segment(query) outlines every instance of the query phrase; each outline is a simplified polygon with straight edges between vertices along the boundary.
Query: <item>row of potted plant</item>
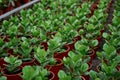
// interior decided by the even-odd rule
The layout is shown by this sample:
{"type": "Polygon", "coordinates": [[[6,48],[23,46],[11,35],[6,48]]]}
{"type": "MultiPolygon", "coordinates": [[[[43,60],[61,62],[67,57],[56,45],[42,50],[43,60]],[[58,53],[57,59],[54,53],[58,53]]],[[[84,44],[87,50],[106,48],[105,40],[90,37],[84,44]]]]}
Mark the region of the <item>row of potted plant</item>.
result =
{"type": "MultiPolygon", "coordinates": [[[[76,61],[76,63],[70,60],[72,60],[71,57],[74,57],[74,53],[71,52],[72,55],[70,56],[70,59],[69,58],[66,59],[66,58],[63,59],[63,62],[64,62],[64,60],[67,62],[65,64],[68,64],[68,65],[64,65],[67,66],[67,68],[68,70],[67,71],[65,70],[66,72],[63,71],[59,71],[58,75],[60,80],[62,80],[62,79],[68,79],[69,80],[69,79],[76,79],[77,76],[77,79],[79,79],[81,75],[79,72],[81,68],[79,67],[79,69],[76,68],[73,68],[73,67],[77,67],[75,65],[80,65],[80,64],[77,64],[77,62],[79,63],[78,61],[76,61]],[[73,65],[75,63],[75,65],[73,65]],[[67,59],[69,59],[67,60],[67,59]],[[69,71],[71,71],[69,72],[69,71]],[[73,63],[72,63],[73,62],[73,63]]],[[[82,37],[82,40],[80,42],[78,42],[75,44],[75,49],[79,50],[77,51],[77,53],[82,53],[85,56],[86,54],[90,54],[92,51],[90,49],[88,45],[90,45],[91,46],[91,44],[88,44],[88,42],[84,39],[84,37],[82,37]],[[87,42],[85,43],[85,41],[87,42]],[[83,41],[84,41],[84,44],[83,41]],[[79,44],[78,43],[79,43],[79,44]],[[87,46],[86,46],[87,45],[87,46]]],[[[93,40],[93,46],[96,46],[98,43],[96,40],[93,40]]],[[[82,68],[84,70],[84,69],[87,70],[88,69],[86,64],[86,68],[82,68]]],[[[93,54],[90,56],[91,57],[91,60],[94,57],[92,56],[93,54]]],[[[88,80],[89,79],[89,76],[85,77],[88,80]]],[[[81,33],[83,33],[84,34],[83,30],[85,29],[81,30],[81,33]]],[[[105,23],[105,20],[101,20],[101,21],[104,21],[103,23],[105,23]]],[[[90,27],[89,28],[91,28],[90,30],[92,30],[92,28],[90,27]]],[[[76,55],[76,58],[77,56],[80,57],[80,56],[76,55]]],[[[96,79],[91,77],[92,79],[96,79]]],[[[74,58],[75,60],[78,60],[74,58]]],[[[88,60],[89,58],[87,57],[88,60]]],[[[69,53],[68,55],[70,55],[69,53]]],[[[89,62],[91,62],[90,60],[89,62]]],[[[94,53],[94,51],[93,52],[94,53]]],[[[99,18],[98,18],[99,19],[99,18]]],[[[94,22],[95,22],[95,21],[94,22]]],[[[90,24],[91,25],[91,24],[90,24]]],[[[103,28],[103,27],[102,27],[103,28]]],[[[87,34],[87,33],[86,33],[87,34]]],[[[84,57],[83,57],[84,58],[84,57]]],[[[82,66],[83,67],[83,66],[82,66]]],[[[84,66],[85,67],[85,66],[84,66]]],[[[91,72],[90,72],[91,73],[91,72]]]]}
{"type": "Polygon", "coordinates": [[[0,0],[0,15],[1,15],[13,9],[13,8],[21,6],[23,3],[27,3],[31,1],[29,0],[0,0]]]}
{"type": "Polygon", "coordinates": [[[116,13],[116,9],[113,15],[114,15],[112,22],[112,24],[109,24],[107,27],[109,31],[109,33],[105,32],[103,33],[103,37],[105,40],[105,44],[103,46],[103,51],[101,52],[97,52],[97,55],[99,59],[101,62],[97,67],[96,69],[98,70],[96,71],[91,70],[89,73],[90,77],[93,79],[98,80],[102,80],[100,79],[105,80],[118,80],[120,79],[119,74],[120,76],[119,62],[120,64],[119,57],[120,59],[119,52],[119,39],[120,41],[119,34],[119,26],[118,15],[119,17],[118,13],[120,12],[116,13]]]}
{"type": "MultiPolygon", "coordinates": [[[[5,41],[7,44],[5,44],[11,46],[11,49],[13,47],[15,48],[15,46],[19,46],[17,44],[19,44],[19,42],[20,40],[19,40],[15,36],[16,33],[17,33],[17,30],[16,29],[18,28],[15,25],[11,28],[8,29],[8,31],[5,32],[9,34],[10,33],[10,36],[11,38],[8,39],[8,41],[5,40],[5,41]],[[11,31],[14,30],[14,32],[11,31]],[[15,44],[14,46],[13,44],[15,44]],[[14,38],[12,39],[12,38],[14,38]],[[10,39],[10,40],[9,40],[10,39]],[[8,42],[8,43],[7,42],[8,42]],[[12,45],[11,45],[12,44],[12,45]]],[[[30,56],[29,52],[30,54],[31,48],[27,51],[27,53],[26,53],[26,50],[28,49],[29,46],[29,44],[28,44],[28,39],[25,38],[25,37],[23,37],[21,39],[22,40],[22,44],[21,45],[22,45],[22,47],[25,47],[23,48],[23,53],[25,51],[25,54],[26,56],[30,56]],[[26,40],[24,41],[24,40],[26,40]],[[27,44],[27,45],[26,45],[27,44]],[[26,49],[26,50],[25,49],[26,49]]],[[[47,52],[46,53],[50,53],[52,54],[55,53],[53,52],[54,51],[53,49],[55,48],[53,46],[57,46],[56,44],[59,44],[59,43],[57,43],[55,44],[56,39],[59,40],[59,39],[56,38],[52,39],[50,41],[51,44],[50,45],[51,47],[49,47],[49,44],[48,47],[49,47],[47,52]],[[50,48],[50,50],[49,49],[50,48]],[[49,52],[49,51],[51,51],[49,52]],[[54,43],[53,42],[54,42],[54,43]],[[52,51],[51,50],[52,50],[52,51]]],[[[6,26],[7,24],[10,24],[6,21],[4,22],[4,26],[6,26]]],[[[34,36],[36,36],[36,34],[34,32],[35,32],[35,30],[36,28],[34,27],[34,29],[31,30],[34,31],[33,33],[34,33],[34,36]]],[[[11,20],[10,21],[14,21],[14,19],[18,19],[15,17],[15,18],[11,17],[11,20]]],[[[52,58],[51,60],[54,61],[55,59],[52,58]]],[[[24,14],[24,12],[21,11],[21,13],[23,13],[24,14]]],[[[4,42],[4,37],[2,41],[4,42]]],[[[17,51],[17,49],[15,49],[15,52],[17,51]]],[[[40,51],[37,48],[38,52],[40,51]]],[[[31,11],[29,10],[30,13],[31,11]]],[[[55,69],[53,68],[54,71],[55,69]]],[[[45,38],[43,37],[43,39],[45,38]]],[[[39,62],[40,64],[41,62],[39,62]]],[[[39,56],[36,56],[39,57],[39,56]]],[[[38,33],[39,34],[39,32],[38,33]]],[[[37,62],[38,63],[38,61],[37,62]]],[[[24,15],[23,15],[24,16],[24,15]]],[[[11,52],[11,51],[10,51],[11,52]]]]}
{"type": "MultiPolygon", "coordinates": [[[[98,57],[101,61],[102,62],[97,69],[98,72],[96,72],[92,70],[89,72],[90,77],[94,80],[94,79],[99,80],[111,80],[109,79],[113,80],[111,79],[115,80],[119,80],[120,79],[119,74],[120,76],[119,69],[117,71],[117,68],[116,68],[120,62],[119,60],[118,60],[120,56],[118,54],[116,51],[115,47],[110,44],[111,42],[107,42],[109,43],[104,44],[103,49],[105,51],[101,52],[103,53],[97,52],[98,57]]],[[[72,73],[74,74],[75,71],[70,74],[71,73],[67,73],[67,75],[64,71],[60,71],[58,75],[60,79],[60,80],[65,79],[73,79],[72,77],[72,73]]],[[[112,42],[114,44],[118,44],[119,46],[119,41],[118,39],[120,38],[115,38],[115,37],[111,39],[116,40],[113,42],[117,42],[115,43],[112,42]]],[[[107,40],[111,40],[110,37],[111,36],[112,38],[111,34],[110,36],[107,36],[107,40]]],[[[79,48],[81,48],[82,49],[78,49],[81,50],[83,49],[83,46],[79,48]]],[[[118,30],[116,31],[119,32],[118,28],[114,30],[118,30]]],[[[105,37],[105,33],[104,32],[103,37],[105,37]]],[[[80,74],[77,76],[75,77],[80,77],[80,74]]],[[[88,49],[86,48],[86,46],[84,50],[88,49]]],[[[118,37],[117,35],[116,33],[116,37],[118,37]]],[[[109,27],[113,28],[112,26],[109,27]]],[[[71,63],[72,65],[72,60],[71,63]]],[[[69,69],[71,69],[70,67],[69,69]]],[[[72,70],[74,70],[73,68],[72,70]]],[[[79,71],[78,69],[77,71],[79,71]]]]}
{"type": "MultiPolygon", "coordinates": [[[[64,26],[58,30],[59,31],[50,37],[47,41],[47,44],[48,42],[46,50],[39,48],[40,47],[39,45],[35,44],[33,50],[36,54],[34,54],[35,57],[37,61],[35,62],[38,66],[39,64],[43,66],[44,66],[50,63],[54,65],[57,59],[54,59],[54,56],[55,58],[57,54],[55,55],[54,54],[57,50],[58,52],[62,50],[61,48],[64,48],[63,44],[68,43],[70,42],[63,40],[65,39],[63,35],[62,37],[63,32],[66,36],[67,34],[67,39],[72,41],[73,38],[77,36],[77,34],[78,34],[76,30],[74,30],[70,24],[65,24],[65,26],[64,26]],[[69,34],[66,33],[68,32],[69,34]],[[71,37],[68,37],[69,36],[71,37]]],[[[66,69],[71,70],[70,68],[72,67],[76,67],[74,68],[78,69],[74,71],[79,71],[72,74],[71,71],[67,73],[68,75],[69,73],[73,80],[73,76],[76,79],[80,77],[81,75],[84,76],[83,73],[87,70],[89,65],[87,63],[83,65],[79,64],[80,67],[81,65],[81,69],[79,69],[77,66],[79,65],[74,64],[74,58],[75,58],[75,62],[77,59],[80,64],[82,60],[84,63],[84,58],[87,59],[89,59],[89,57],[85,55],[85,54],[89,53],[87,54],[91,53],[90,47],[92,43],[94,47],[95,46],[98,44],[98,41],[93,39],[91,39],[92,42],[88,44],[89,39],[87,40],[86,40],[87,38],[86,36],[83,36],[81,41],[76,43],[75,46],[76,46],[74,51],[67,54],[70,56],[67,58],[63,58],[63,62],[65,66],[66,65],[66,69]],[[71,66],[65,64],[69,64],[70,64],[69,60],[73,60],[73,62],[74,66],[70,65],[71,66]],[[74,57],[78,56],[77,58],[76,58],[74,57]],[[80,54],[75,54],[78,53],[80,54]],[[82,70],[83,68],[83,71],[80,70],[82,70]]],[[[32,17],[33,16],[29,17],[29,13],[27,16],[28,16],[30,20],[26,20],[29,22],[24,22],[19,26],[24,26],[23,29],[28,27],[28,29],[23,30],[28,32],[23,32],[25,35],[24,37],[20,37],[20,35],[17,36],[21,38],[16,38],[16,28],[19,28],[16,25],[20,24],[18,23],[14,24],[13,28],[14,29],[9,30],[11,27],[8,29],[7,30],[9,31],[7,31],[4,29],[5,25],[7,25],[6,27],[10,24],[9,26],[13,25],[13,23],[12,22],[8,23],[6,20],[4,23],[3,31],[5,30],[5,31],[8,35],[10,31],[10,37],[7,42],[6,40],[7,45],[11,45],[11,43],[10,43],[13,37],[13,41],[14,43],[15,39],[19,39],[17,41],[21,43],[20,46],[24,47],[22,49],[25,54],[24,53],[25,57],[27,53],[30,53],[31,49],[31,47],[29,45],[29,40],[33,40],[33,43],[36,40],[39,39],[39,37],[37,34],[41,34],[39,33],[43,31],[42,30],[42,29],[44,30],[43,32],[48,32],[49,26],[51,23],[51,21],[46,21],[47,25],[40,25],[43,27],[40,30],[40,32],[36,30],[39,28],[35,26],[34,25],[33,29],[30,29],[31,30],[33,31],[34,37],[38,36],[36,39],[31,39],[31,35],[27,35],[29,31],[29,29],[28,25],[32,25],[29,23],[32,22],[35,24],[36,21],[39,21],[34,18],[32,17]],[[12,30],[14,30],[15,32],[15,33],[11,31],[12,30]]],[[[96,21],[94,20],[93,19],[93,23],[88,21],[84,26],[85,30],[85,31],[92,32],[93,29],[94,31],[94,27],[93,26],[97,24],[92,24],[96,21]]],[[[56,72],[55,69],[57,68],[51,68],[51,66],[46,66],[48,69],[54,72],[58,73],[58,71],[56,72]]],[[[21,11],[23,17],[22,18],[20,17],[21,20],[24,20],[25,18],[26,13],[25,11],[21,11]]],[[[40,35],[40,36],[40,39],[42,36],[45,40],[45,38],[43,36],[47,34],[45,33],[44,35],[40,35]]],[[[30,10],[27,11],[31,14],[34,13],[30,10]]],[[[104,21],[98,18],[100,20],[101,20],[100,26],[104,21]]],[[[15,21],[12,17],[10,21],[15,21]]],[[[87,4],[84,4],[84,6],[87,6],[87,4]]],[[[40,43],[39,40],[38,40],[38,44],[40,43]]],[[[59,67],[59,71],[61,68],[62,67],[59,67]]],[[[69,78],[67,79],[72,79],[68,76],[69,78]]],[[[16,19],[19,21],[17,17],[16,19]]],[[[46,15],[51,14],[49,13],[46,15]]],[[[49,31],[51,32],[55,31],[53,30],[54,31],[49,31]]],[[[40,79],[40,76],[39,78],[36,79],[40,79]]],[[[83,28],[82,32],[84,30],[83,28]]],[[[89,38],[91,38],[92,37],[88,37],[89,38]]],[[[13,47],[13,46],[14,45],[10,46],[13,47]]],[[[18,49],[14,50],[17,51],[17,50],[18,49]]],[[[27,55],[30,56],[30,55],[31,54],[27,55]]],[[[55,78],[58,79],[58,77],[55,78]]],[[[87,32],[86,34],[88,35],[87,32]]],[[[49,10],[47,11],[49,12],[49,10]]],[[[71,49],[73,49],[72,47],[71,49]]],[[[18,50],[20,50],[19,48],[18,50]]],[[[63,71],[62,73],[64,73],[63,71]]],[[[79,9],[78,10],[79,12],[79,9]]],[[[57,67],[58,69],[58,66],[57,67]]]]}

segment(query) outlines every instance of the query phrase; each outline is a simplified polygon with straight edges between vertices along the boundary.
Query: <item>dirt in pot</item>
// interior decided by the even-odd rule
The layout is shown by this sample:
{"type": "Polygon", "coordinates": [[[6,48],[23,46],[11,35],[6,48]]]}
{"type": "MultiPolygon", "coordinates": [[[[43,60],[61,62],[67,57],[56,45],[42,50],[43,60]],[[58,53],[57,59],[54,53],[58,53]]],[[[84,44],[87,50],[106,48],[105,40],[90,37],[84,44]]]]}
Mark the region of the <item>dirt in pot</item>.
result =
{"type": "Polygon", "coordinates": [[[13,71],[15,72],[10,72],[6,69],[2,72],[5,74],[10,75],[17,74],[22,72],[22,69],[21,68],[17,68],[13,71]]]}

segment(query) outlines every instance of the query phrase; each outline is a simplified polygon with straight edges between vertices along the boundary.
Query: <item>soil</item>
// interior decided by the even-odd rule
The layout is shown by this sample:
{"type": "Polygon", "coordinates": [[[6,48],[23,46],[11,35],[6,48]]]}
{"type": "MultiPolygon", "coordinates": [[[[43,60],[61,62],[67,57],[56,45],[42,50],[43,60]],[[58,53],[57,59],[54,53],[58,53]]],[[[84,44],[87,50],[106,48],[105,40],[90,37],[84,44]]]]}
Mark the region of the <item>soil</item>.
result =
{"type": "MultiPolygon", "coordinates": [[[[3,73],[9,75],[17,74],[22,72],[22,69],[20,68],[17,69],[16,67],[16,70],[13,70],[16,72],[12,73],[5,69],[3,73]]],[[[13,71],[12,70],[12,72],[13,72],[13,71]]]]}

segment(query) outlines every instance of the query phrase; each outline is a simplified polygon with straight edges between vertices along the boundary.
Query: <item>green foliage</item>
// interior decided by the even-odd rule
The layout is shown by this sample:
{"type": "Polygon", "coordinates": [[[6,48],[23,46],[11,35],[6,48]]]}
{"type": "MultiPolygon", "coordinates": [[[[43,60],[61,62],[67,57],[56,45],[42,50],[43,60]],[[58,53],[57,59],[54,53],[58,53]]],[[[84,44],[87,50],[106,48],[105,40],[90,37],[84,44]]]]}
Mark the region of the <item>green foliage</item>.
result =
{"type": "Polygon", "coordinates": [[[7,77],[3,76],[2,77],[1,75],[0,80],[7,80],[7,77]]]}
{"type": "Polygon", "coordinates": [[[34,37],[39,37],[40,33],[40,30],[38,30],[37,26],[33,26],[31,29],[31,32],[34,37]]]}
{"type": "Polygon", "coordinates": [[[38,47],[34,55],[34,56],[38,62],[39,62],[42,67],[44,67],[51,61],[48,59],[47,58],[48,53],[43,49],[40,49],[40,47],[38,47]]]}
{"type": "Polygon", "coordinates": [[[0,58],[6,56],[7,54],[7,50],[5,50],[7,46],[7,43],[4,42],[4,38],[0,38],[0,58]]]}
{"type": "Polygon", "coordinates": [[[71,76],[67,75],[63,70],[61,70],[58,72],[58,76],[60,80],[71,80],[71,76]]]}
{"type": "Polygon", "coordinates": [[[73,78],[71,79],[77,79],[78,78],[79,80],[81,75],[85,75],[89,67],[89,66],[86,62],[86,61],[81,58],[81,54],[75,54],[75,53],[71,51],[70,53],[69,51],[69,57],[65,57],[63,58],[63,62],[67,70],[66,69],[67,72],[65,73],[73,78]]]}
{"type": "MultiPolygon", "coordinates": [[[[117,56],[116,50],[115,47],[109,44],[105,43],[103,46],[103,50],[105,51],[101,52],[97,52],[98,58],[102,61],[104,59],[108,60],[108,64],[112,64],[115,59],[118,59],[116,58],[120,56],[117,56]]],[[[116,62],[119,62],[119,60],[116,60],[116,62]]]]}
{"type": "Polygon", "coordinates": [[[80,42],[76,42],[75,45],[75,49],[78,53],[83,55],[87,55],[87,51],[89,50],[89,47],[83,44],[80,44],[80,42]]]}
{"type": "Polygon", "coordinates": [[[48,80],[48,76],[50,75],[50,72],[46,70],[48,69],[43,69],[43,67],[37,66],[26,66],[22,69],[23,75],[22,76],[23,80],[48,80]]]}
{"type": "Polygon", "coordinates": [[[50,56],[53,56],[55,52],[59,51],[63,46],[64,44],[64,42],[62,42],[62,35],[60,33],[56,33],[58,34],[55,34],[54,38],[50,39],[48,42],[48,51],[50,56]]]}
{"type": "Polygon", "coordinates": [[[18,52],[18,53],[22,54],[23,60],[24,61],[31,60],[31,54],[33,47],[32,49],[31,42],[28,41],[30,40],[25,37],[22,37],[22,41],[20,43],[20,48],[18,52]]]}
{"type": "Polygon", "coordinates": [[[78,34],[76,30],[72,30],[70,26],[65,26],[67,27],[64,27],[60,29],[59,30],[59,31],[62,36],[61,37],[63,42],[68,43],[70,43],[74,40],[72,39],[78,35],[78,34]]]}
{"type": "Polygon", "coordinates": [[[10,57],[6,57],[5,56],[4,61],[8,63],[8,64],[5,65],[8,72],[12,74],[13,74],[18,71],[18,67],[22,64],[22,62],[19,58],[18,60],[18,57],[14,57],[12,54],[10,57]]]}
{"type": "Polygon", "coordinates": [[[8,30],[7,28],[6,33],[12,37],[15,37],[17,35],[18,31],[18,27],[14,25],[10,27],[8,27],[8,30]]]}

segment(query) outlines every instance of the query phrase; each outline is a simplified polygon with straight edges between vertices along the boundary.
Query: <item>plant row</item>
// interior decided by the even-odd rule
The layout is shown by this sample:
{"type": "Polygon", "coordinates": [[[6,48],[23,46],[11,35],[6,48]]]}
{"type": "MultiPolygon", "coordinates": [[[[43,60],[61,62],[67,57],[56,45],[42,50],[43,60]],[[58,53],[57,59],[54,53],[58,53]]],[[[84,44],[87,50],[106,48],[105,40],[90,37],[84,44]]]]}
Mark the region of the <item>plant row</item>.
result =
{"type": "MultiPolygon", "coordinates": [[[[103,33],[103,37],[105,41],[105,43],[103,45],[103,51],[101,51],[97,52],[97,55],[99,59],[101,62],[97,67],[97,72],[96,72],[92,70],[90,72],[90,76],[92,79],[99,80],[118,80],[120,79],[119,74],[120,76],[120,59],[119,61],[120,55],[120,33],[119,35],[120,31],[120,21],[118,19],[120,15],[119,16],[120,11],[117,8],[119,3],[116,0],[116,4],[114,4],[114,11],[112,22],[110,25],[109,23],[107,27],[108,31],[103,33]],[[117,10],[118,12],[115,11],[117,10]]],[[[112,6],[113,4],[111,3],[110,2],[109,6],[112,6]]]]}

